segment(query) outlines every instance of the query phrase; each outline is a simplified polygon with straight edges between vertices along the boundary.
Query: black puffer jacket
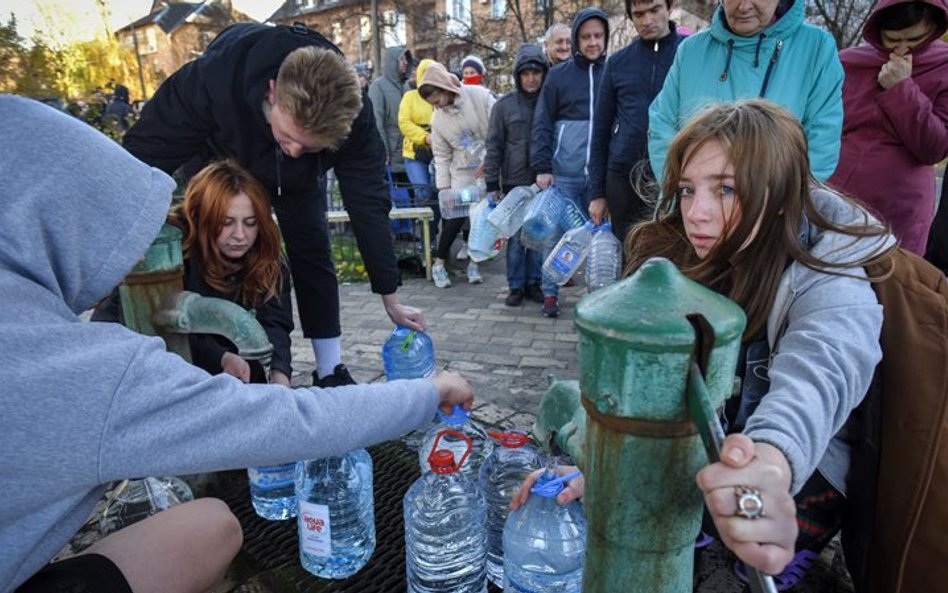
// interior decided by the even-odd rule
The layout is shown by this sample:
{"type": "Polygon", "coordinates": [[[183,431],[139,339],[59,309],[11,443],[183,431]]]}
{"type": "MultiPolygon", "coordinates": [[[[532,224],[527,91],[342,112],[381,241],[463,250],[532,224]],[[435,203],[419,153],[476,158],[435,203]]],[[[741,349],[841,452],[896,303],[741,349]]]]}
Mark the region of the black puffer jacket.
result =
{"type": "Polygon", "coordinates": [[[484,165],[486,187],[488,191],[508,191],[514,187],[533,184],[537,173],[530,167],[530,149],[534,112],[539,93],[525,93],[521,87],[520,73],[528,67],[539,68],[545,78],[548,71],[548,64],[540,47],[535,44],[523,44],[517,51],[514,64],[514,76],[517,89],[506,94],[497,101],[491,113],[487,143],[487,152],[484,165]]]}
{"type": "Polygon", "coordinates": [[[397,289],[398,273],[389,231],[388,215],[391,205],[384,173],[385,153],[375,125],[370,102],[366,97],[350,134],[337,151],[326,150],[296,158],[285,157],[273,137],[262,108],[270,80],[275,80],[283,59],[294,50],[307,45],[339,50],[321,35],[302,26],[271,26],[243,23],[226,28],[199,58],[185,65],[165,81],[144,108],[139,121],[124,136],[124,146],[138,158],[171,174],[185,163],[194,172],[214,157],[233,157],[265,185],[274,201],[310,199],[326,204],[324,193],[316,179],[334,167],[374,292],[388,295],[397,289]]]}

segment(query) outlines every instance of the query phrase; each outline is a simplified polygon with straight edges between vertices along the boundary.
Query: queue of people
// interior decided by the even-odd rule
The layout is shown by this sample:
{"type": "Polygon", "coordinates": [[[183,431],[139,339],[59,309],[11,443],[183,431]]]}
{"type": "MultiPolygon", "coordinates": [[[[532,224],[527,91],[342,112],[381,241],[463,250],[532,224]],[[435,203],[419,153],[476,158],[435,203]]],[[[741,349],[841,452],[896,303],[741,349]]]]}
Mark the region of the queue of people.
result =
{"type": "MultiPolygon", "coordinates": [[[[212,589],[241,545],[240,529],[226,505],[208,499],[187,503],[109,536],[67,562],[49,561],[82,524],[111,481],[135,476],[195,473],[332,455],[398,436],[427,422],[437,407],[472,406],[473,390],[458,374],[357,386],[342,361],[338,287],[331,257],[322,176],[334,168],[373,287],[393,323],[424,330],[424,313],[398,301],[386,168],[429,192],[483,183],[491,201],[520,185],[554,186],[598,223],[609,217],[623,246],[627,275],[656,254],[670,259],[689,277],[737,302],[749,317],[735,374],[746,380],[721,413],[729,434],[719,461],[697,474],[713,533],[743,561],[789,586],[844,524],[856,410],[874,384],[884,314],[864,266],[888,262],[897,246],[924,254],[935,213],[934,165],[948,156],[948,9],[943,0],[879,0],[863,30],[864,45],[838,53],[830,34],[804,21],[803,0],[722,0],[709,28],[684,37],[669,18],[670,0],[625,0],[626,11],[640,37],[608,58],[609,19],[599,8],[582,9],[569,26],[551,26],[543,43],[518,47],[512,73],[515,89],[498,99],[484,86],[489,72],[477,55],[463,58],[458,76],[436,61],[415,62],[406,47],[390,48],[380,78],[366,87],[333,44],[305,26],[234,25],[162,85],[125,136],[124,149],[72,118],[25,99],[1,96],[0,190],[6,239],[0,243],[0,347],[6,356],[0,412],[8,501],[0,513],[0,590],[33,593],[84,578],[88,591],[195,591],[212,589]],[[166,220],[183,229],[187,288],[252,308],[276,348],[269,379],[225,342],[206,335],[191,338],[194,366],[167,353],[161,342],[108,323],[81,323],[78,318],[123,280],[166,220]],[[313,390],[290,388],[291,279],[302,327],[316,354],[313,390]],[[734,510],[736,487],[754,496],[766,519],[755,521],[734,510]],[[174,171],[188,179],[184,205],[168,216],[174,171]],[[26,369],[38,366],[65,379],[53,386],[26,369]]],[[[544,316],[558,316],[557,287],[539,272],[542,256],[511,240],[507,247],[508,306],[542,299],[544,316]]],[[[464,219],[443,220],[432,278],[439,289],[451,286],[446,265],[464,219]]],[[[580,478],[560,494],[561,503],[583,496],[580,478]]],[[[467,281],[483,282],[477,263],[469,263],[467,281]]],[[[529,479],[513,506],[528,497],[529,479]]]]}

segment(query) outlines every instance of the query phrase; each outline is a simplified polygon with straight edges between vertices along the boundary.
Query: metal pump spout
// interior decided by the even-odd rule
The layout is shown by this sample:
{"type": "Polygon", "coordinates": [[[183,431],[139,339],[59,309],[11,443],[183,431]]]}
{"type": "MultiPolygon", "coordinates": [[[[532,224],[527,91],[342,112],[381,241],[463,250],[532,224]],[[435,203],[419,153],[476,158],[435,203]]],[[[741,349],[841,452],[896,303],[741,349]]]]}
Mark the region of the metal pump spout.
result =
{"type": "Polygon", "coordinates": [[[696,347],[695,328],[690,321],[697,313],[705,318],[713,331],[713,342],[702,369],[712,406],[717,409],[732,391],[741,337],[746,323],[743,311],[734,303],[684,277],[670,261],[658,258],[647,261],[633,276],[586,296],[577,306],[575,321],[579,335],[580,381],[553,381],[540,403],[535,432],[542,443],[552,436],[585,473],[584,508],[588,526],[582,591],[586,593],[613,593],[630,588],[655,593],[691,593],[693,584],[693,544],[699,532],[703,505],[694,477],[708,459],[688,410],[686,399],[689,373],[696,347]]]}
{"type": "Polygon", "coordinates": [[[250,360],[259,360],[267,372],[273,348],[254,314],[229,301],[203,296],[183,290],[183,259],[181,247],[181,230],[166,223],[140,261],[119,287],[124,324],[138,333],[163,337],[169,350],[190,361],[190,348],[185,333],[217,334],[226,337],[236,346],[241,357],[250,360]]]}
{"type": "Polygon", "coordinates": [[[253,313],[232,302],[222,299],[202,296],[187,290],[174,294],[171,306],[156,312],[153,317],[153,321],[156,326],[177,334],[214,334],[226,337],[238,348],[238,356],[248,360],[258,360],[267,368],[270,360],[273,348],[265,332],[253,313]]]}

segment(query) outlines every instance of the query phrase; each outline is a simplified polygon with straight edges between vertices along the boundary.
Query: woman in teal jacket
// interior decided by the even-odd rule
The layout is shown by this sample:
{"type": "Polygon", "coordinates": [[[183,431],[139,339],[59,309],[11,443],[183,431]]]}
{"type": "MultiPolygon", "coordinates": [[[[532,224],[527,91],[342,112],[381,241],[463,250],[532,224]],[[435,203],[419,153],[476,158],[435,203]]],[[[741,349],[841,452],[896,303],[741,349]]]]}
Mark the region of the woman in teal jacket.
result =
{"type": "Polygon", "coordinates": [[[804,0],[756,0],[750,4],[735,0],[723,0],[722,5],[715,11],[710,28],[689,37],[681,43],[662,90],[649,108],[649,159],[657,179],[662,179],[667,151],[673,136],[691,116],[707,104],[756,97],[765,98],[786,108],[801,121],[807,137],[811,169],[817,180],[824,181],[835,171],[840,149],[843,112],[841,91],[844,75],[833,38],[825,31],[804,22],[804,0]]]}

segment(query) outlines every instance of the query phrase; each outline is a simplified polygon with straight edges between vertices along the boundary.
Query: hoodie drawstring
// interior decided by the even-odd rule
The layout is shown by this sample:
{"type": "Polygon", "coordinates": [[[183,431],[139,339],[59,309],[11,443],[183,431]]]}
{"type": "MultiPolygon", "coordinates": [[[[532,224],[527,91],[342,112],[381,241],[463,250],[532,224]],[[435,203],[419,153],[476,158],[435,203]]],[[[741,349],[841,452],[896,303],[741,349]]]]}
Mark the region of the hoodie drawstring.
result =
{"type": "Polygon", "coordinates": [[[783,42],[782,40],[778,40],[776,44],[767,68],[760,92],[759,97],[763,98],[768,87],[770,78],[782,48],[783,42]]]}
{"type": "Polygon", "coordinates": [[[719,78],[720,81],[723,82],[727,80],[732,57],[733,53],[734,43],[734,39],[729,39],[727,43],[728,47],[724,69],[719,78]]]}
{"type": "Polygon", "coordinates": [[[764,40],[766,36],[764,33],[761,33],[758,39],[757,46],[756,44],[754,63],[754,68],[757,68],[759,65],[759,56],[761,47],[764,40]]]}
{"type": "Polygon", "coordinates": [[[282,153],[281,149],[278,145],[275,150],[276,162],[277,186],[277,195],[278,197],[282,196],[281,169],[282,153]]]}

